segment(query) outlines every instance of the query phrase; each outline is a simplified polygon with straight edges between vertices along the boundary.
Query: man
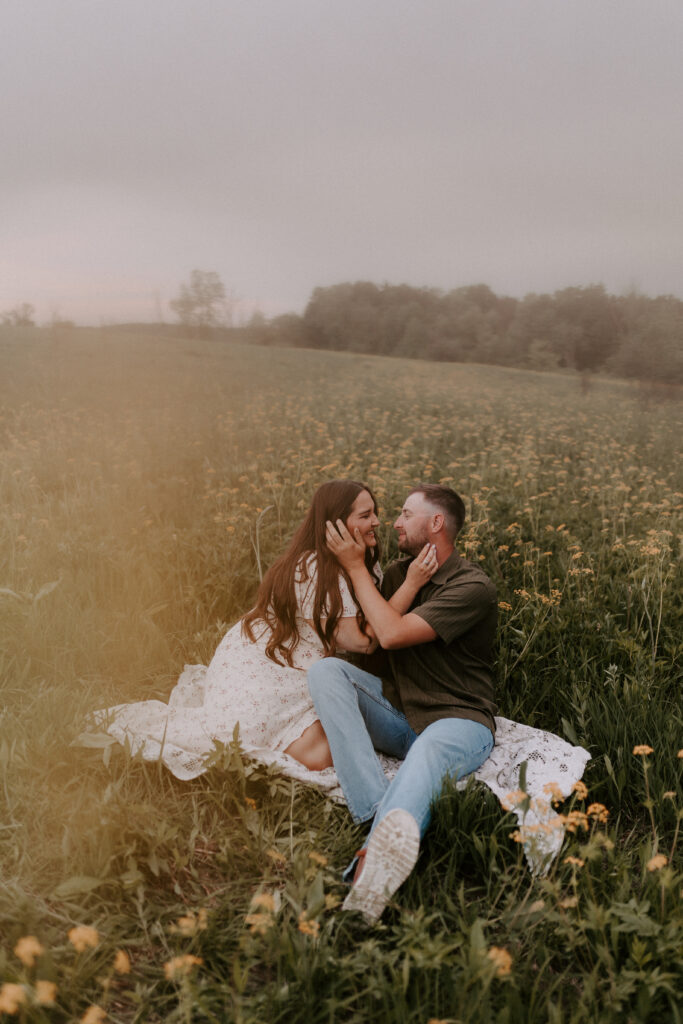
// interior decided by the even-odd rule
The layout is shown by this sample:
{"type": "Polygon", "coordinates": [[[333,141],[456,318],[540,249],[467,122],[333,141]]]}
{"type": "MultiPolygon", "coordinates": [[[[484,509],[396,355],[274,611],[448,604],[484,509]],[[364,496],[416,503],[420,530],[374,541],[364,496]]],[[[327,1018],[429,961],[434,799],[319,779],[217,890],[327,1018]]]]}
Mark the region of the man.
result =
{"type": "Polygon", "coordinates": [[[465,520],[464,502],[451,488],[422,483],[411,491],[395,524],[399,549],[411,557],[394,562],[385,573],[381,595],[364,563],[364,546],[351,536],[342,521],[327,524],[327,542],[350,578],[358,601],[387,658],[381,677],[340,659],[327,658],[315,664],[308,672],[310,693],[329,742],[334,765],[353,819],[358,822],[373,821],[367,842],[345,874],[356,873],[343,909],[361,911],[370,924],[379,918],[387,902],[413,868],[430,818],[431,808],[447,777],[462,777],[480,767],[494,745],[493,647],[497,618],[496,589],[483,571],[459,556],[453,544],[465,520]],[[403,615],[387,602],[404,580],[414,557],[436,570],[403,615]],[[404,760],[392,783],[388,783],[374,748],[404,760]]]}

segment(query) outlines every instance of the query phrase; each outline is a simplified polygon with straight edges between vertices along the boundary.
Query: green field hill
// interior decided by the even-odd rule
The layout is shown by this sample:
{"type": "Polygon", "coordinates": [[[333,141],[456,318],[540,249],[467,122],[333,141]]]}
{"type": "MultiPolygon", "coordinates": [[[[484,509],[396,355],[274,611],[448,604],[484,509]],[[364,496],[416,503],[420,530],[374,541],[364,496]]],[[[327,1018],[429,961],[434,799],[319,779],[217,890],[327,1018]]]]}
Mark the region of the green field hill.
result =
{"type": "Polygon", "coordinates": [[[623,380],[349,353],[225,344],[175,336],[65,329],[58,332],[0,331],[0,996],[0,1015],[28,1021],[327,1022],[558,1022],[680,1022],[683,975],[681,824],[683,799],[681,515],[683,500],[681,403],[623,380]],[[516,821],[487,790],[445,788],[418,864],[375,929],[340,911],[340,871],[363,837],[343,809],[320,794],[243,758],[234,742],[221,750],[207,774],[184,784],[159,767],[128,758],[122,749],[71,747],[90,711],[125,701],[167,697],[184,663],[207,663],[222,635],[251,605],[262,573],[286,544],[318,484],[335,476],[365,480],[379,499],[384,564],[396,554],[392,525],[410,485],[444,481],[463,495],[469,516],[458,547],[497,583],[500,611],[496,682],[500,714],[555,733],[590,750],[584,785],[562,808],[575,814],[561,854],[544,877],[531,875],[514,835],[516,821]]]}

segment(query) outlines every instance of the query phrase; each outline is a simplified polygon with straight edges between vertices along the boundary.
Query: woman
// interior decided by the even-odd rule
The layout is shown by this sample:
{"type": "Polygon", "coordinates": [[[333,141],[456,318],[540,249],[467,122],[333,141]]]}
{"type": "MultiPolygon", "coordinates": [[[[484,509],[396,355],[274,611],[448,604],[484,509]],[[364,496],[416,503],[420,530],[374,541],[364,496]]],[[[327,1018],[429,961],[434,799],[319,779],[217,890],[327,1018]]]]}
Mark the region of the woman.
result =
{"type": "MultiPolygon", "coordinates": [[[[109,734],[149,760],[161,759],[177,777],[187,779],[203,773],[217,742],[228,743],[237,733],[242,749],[251,756],[271,762],[287,754],[313,772],[332,766],[331,753],[308,692],[306,670],[316,660],[339,652],[370,653],[377,642],[357,603],[346,575],[326,545],[325,524],[341,518],[352,533],[357,527],[365,545],[367,566],[380,583],[377,505],[368,486],[353,480],[333,480],[318,487],[306,516],[285,551],[268,570],[258,591],[255,607],[226,633],[208,667],[188,666],[166,705],[158,701],[145,701],[96,712],[96,720],[109,734]]],[[[417,592],[437,567],[426,548],[411,565],[406,581],[390,602],[401,611],[407,610],[417,592]]]]}

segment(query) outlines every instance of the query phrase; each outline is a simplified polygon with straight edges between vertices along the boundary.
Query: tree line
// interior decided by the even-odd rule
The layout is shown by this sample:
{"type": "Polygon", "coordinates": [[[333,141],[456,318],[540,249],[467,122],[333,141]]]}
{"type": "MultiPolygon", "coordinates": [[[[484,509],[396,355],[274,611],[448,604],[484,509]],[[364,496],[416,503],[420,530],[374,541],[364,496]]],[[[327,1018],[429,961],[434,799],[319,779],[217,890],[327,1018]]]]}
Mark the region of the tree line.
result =
{"type": "MultiPolygon", "coordinates": [[[[315,288],[303,314],[287,314],[268,320],[258,312],[243,327],[232,327],[233,298],[215,271],[194,270],[170,306],[181,330],[203,337],[224,338],[265,345],[302,347],[444,361],[486,363],[538,370],[575,370],[585,376],[597,371],[668,385],[683,385],[683,301],[669,294],[653,298],[634,292],[620,296],[609,295],[602,285],[563,288],[551,294],[529,294],[521,299],[496,295],[486,283],[445,290],[359,281],[315,288]]],[[[33,307],[26,303],[0,315],[0,326],[29,326],[33,324],[33,307]]],[[[55,321],[52,325],[73,325],[68,321],[55,321]]]]}
{"type": "Polygon", "coordinates": [[[356,282],[315,289],[302,317],[289,314],[253,328],[254,339],[263,344],[296,345],[325,349],[447,361],[488,363],[540,370],[572,369],[584,374],[601,371],[632,378],[683,384],[683,301],[669,295],[652,298],[634,293],[622,296],[609,295],[602,285],[566,288],[550,294],[530,294],[522,299],[498,296],[485,284],[462,287],[446,292],[435,289],[356,282]]]}

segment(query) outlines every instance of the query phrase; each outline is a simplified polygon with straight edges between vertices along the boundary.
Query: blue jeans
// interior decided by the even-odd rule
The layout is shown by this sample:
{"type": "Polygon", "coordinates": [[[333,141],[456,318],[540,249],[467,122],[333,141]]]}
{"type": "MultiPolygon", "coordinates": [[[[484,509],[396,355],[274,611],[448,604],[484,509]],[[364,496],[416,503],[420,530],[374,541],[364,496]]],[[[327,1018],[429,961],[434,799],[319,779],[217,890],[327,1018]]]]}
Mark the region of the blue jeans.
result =
{"type": "Polygon", "coordinates": [[[352,817],[357,822],[373,821],[373,827],[393,808],[402,808],[413,815],[423,837],[430,820],[432,803],[439,795],[447,777],[460,778],[477,769],[489,755],[494,746],[494,737],[487,727],[475,721],[457,718],[444,718],[431,723],[418,737],[403,714],[383,696],[381,679],[340,659],[326,658],[314,664],[308,672],[309,689],[319,718],[327,735],[336,771],[352,817]],[[374,749],[404,760],[392,782],[388,782],[374,749]]]}

